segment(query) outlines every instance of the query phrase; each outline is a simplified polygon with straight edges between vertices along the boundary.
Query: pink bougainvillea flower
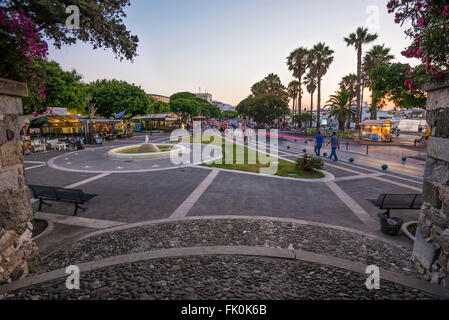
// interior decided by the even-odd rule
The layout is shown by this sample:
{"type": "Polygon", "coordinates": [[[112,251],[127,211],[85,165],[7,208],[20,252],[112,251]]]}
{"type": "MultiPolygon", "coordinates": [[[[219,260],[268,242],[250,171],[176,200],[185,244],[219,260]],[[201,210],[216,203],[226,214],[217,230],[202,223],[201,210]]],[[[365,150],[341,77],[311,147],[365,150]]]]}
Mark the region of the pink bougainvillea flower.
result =
{"type": "Polygon", "coordinates": [[[406,76],[409,76],[410,70],[406,70],[405,72],[406,76]]]}
{"type": "Polygon", "coordinates": [[[417,22],[418,26],[424,26],[425,25],[425,21],[424,18],[420,17],[422,18],[417,19],[417,22]]]}
{"type": "Polygon", "coordinates": [[[449,5],[448,5],[444,7],[443,14],[447,16],[449,16],[449,5]]]}

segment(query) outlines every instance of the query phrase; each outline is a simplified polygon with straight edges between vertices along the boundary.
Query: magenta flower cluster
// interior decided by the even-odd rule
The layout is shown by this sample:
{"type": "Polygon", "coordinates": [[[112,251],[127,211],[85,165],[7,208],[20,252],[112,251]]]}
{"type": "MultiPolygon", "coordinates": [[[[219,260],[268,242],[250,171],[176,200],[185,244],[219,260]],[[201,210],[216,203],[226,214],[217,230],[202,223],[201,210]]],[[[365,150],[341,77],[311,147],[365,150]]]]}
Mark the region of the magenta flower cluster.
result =
{"type": "MultiPolygon", "coordinates": [[[[27,77],[30,80],[34,79],[32,67],[34,61],[42,61],[48,54],[48,46],[46,42],[39,37],[38,33],[38,29],[30,18],[26,17],[24,13],[16,11],[10,11],[6,12],[0,8],[0,28],[13,40],[16,45],[16,50],[15,54],[19,55],[22,59],[18,66],[27,77]]],[[[38,96],[42,98],[46,97],[45,91],[46,89],[43,83],[40,83],[36,86],[38,91],[38,96]]],[[[3,75],[7,77],[9,75],[3,75]]]]}
{"type": "MultiPolygon", "coordinates": [[[[405,32],[413,41],[407,49],[401,53],[408,58],[418,58],[425,65],[426,69],[433,77],[438,78],[442,77],[441,71],[449,66],[449,5],[446,1],[424,0],[390,0],[387,4],[388,13],[395,13],[395,22],[402,24],[407,20],[411,21],[412,27],[405,32]]],[[[407,80],[406,85],[412,89],[414,84],[411,80],[407,80]]]]}

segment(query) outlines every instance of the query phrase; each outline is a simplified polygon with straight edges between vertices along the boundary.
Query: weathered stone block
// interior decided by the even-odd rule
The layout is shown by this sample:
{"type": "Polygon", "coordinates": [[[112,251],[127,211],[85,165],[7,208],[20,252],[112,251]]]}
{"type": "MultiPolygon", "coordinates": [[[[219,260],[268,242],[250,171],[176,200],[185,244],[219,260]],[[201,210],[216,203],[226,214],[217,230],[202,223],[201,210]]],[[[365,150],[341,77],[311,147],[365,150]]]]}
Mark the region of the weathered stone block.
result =
{"type": "Polygon", "coordinates": [[[440,213],[440,211],[435,209],[431,209],[429,213],[429,218],[432,224],[439,227],[439,228],[444,229],[447,227],[447,219],[445,215],[440,213]]]}
{"type": "Polygon", "coordinates": [[[28,92],[26,83],[0,78],[0,94],[1,96],[5,95],[9,96],[24,97],[28,96],[28,92]]]}
{"type": "Polygon", "coordinates": [[[18,181],[18,173],[16,168],[12,168],[12,169],[5,171],[0,171],[0,192],[6,191],[7,190],[11,190],[19,188],[18,181]]]}
{"type": "Polygon", "coordinates": [[[32,212],[29,193],[28,189],[29,188],[25,187],[21,189],[12,190],[8,190],[0,193],[0,199],[3,199],[0,202],[0,227],[7,230],[12,230],[19,231],[32,217],[32,212]]]}
{"type": "Polygon", "coordinates": [[[428,202],[431,206],[435,208],[440,209],[442,205],[442,201],[440,199],[439,192],[439,188],[429,180],[425,179],[424,181],[423,188],[423,200],[428,202]]]}
{"type": "Polygon", "coordinates": [[[427,150],[427,155],[433,158],[449,162],[449,139],[445,138],[435,137],[430,137],[428,141],[427,150]]]}
{"type": "Polygon", "coordinates": [[[19,124],[19,120],[17,116],[13,115],[4,115],[2,121],[0,118],[0,145],[8,141],[10,141],[14,139],[19,140],[20,138],[20,132],[22,128],[19,124]]]}
{"type": "Polygon", "coordinates": [[[432,225],[430,221],[426,220],[427,221],[419,221],[418,224],[419,229],[420,229],[423,236],[424,237],[426,238],[430,236],[431,231],[431,227],[432,225]]]}
{"type": "Polygon", "coordinates": [[[21,98],[12,96],[4,96],[0,95],[0,114],[7,115],[18,115],[23,114],[22,103],[21,98]]]}
{"type": "Polygon", "coordinates": [[[433,170],[435,166],[436,162],[436,160],[430,157],[427,157],[425,167],[424,174],[424,178],[426,178],[431,179],[433,175],[433,170]]]}
{"type": "Polygon", "coordinates": [[[438,109],[427,112],[427,121],[430,127],[435,129],[433,134],[437,137],[449,138],[449,107],[448,105],[448,109],[438,109]]]}
{"type": "Polygon", "coordinates": [[[18,140],[12,140],[14,141],[9,141],[0,146],[0,155],[1,159],[2,167],[10,166],[11,165],[22,164],[23,162],[23,149],[21,142],[18,140]]]}
{"type": "Polygon", "coordinates": [[[435,167],[433,171],[433,179],[437,182],[442,185],[448,185],[449,183],[449,165],[448,163],[444,163],[435,167]]]}
{"type": "Polygon", "coordinates": [[[433,243],[428,243],[424,237],[419,229],[417,229],[416,232],[413,251],[413,254],[415,258],[425,269],[429,270],[431,266],[436,260],[439,254],[440,247],[433,243]]]}

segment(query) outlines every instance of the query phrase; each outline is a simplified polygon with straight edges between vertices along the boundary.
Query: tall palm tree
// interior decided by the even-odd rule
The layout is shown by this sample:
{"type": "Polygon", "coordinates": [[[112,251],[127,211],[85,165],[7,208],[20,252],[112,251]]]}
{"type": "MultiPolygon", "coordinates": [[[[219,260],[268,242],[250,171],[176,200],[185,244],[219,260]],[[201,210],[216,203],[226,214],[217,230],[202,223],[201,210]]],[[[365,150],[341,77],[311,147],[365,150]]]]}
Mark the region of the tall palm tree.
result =
{"type": "MultiPolygon", "coordinates": [[[[301,113],[302,97],[302,89],[301,91],[302,83],[302,78],[306,72],[307,66],[307,61],[309,53],[309,50],[303,47],[299,47],[290,53],[290,54],[287,58],[287,64],[289,71],[292,71],[293,75],[299,83],[299,88],[298,94],[297,105],[298,115],[302,114],[301,113]]],[[[301,123],[298,124],[301,126],[301,123]]]]}
{"type": "MultiPolygon", "coordinates": [[[[386,47],[383,43],[383,45],[374,45],[371,50],[367,52],[364,58],[363,65],[363,69],[364,73],[368,76],[368,85],[370,85],[371,81],[369,81],[369,72],[373,69],[383,65],[391,65],[391,61],[395,58],[391,53],[391,49],[386,47]]],[[[373,95],[370,109],[371,113],[371,119],[377,119],[377,107],[374,100],[373,95]]]]}
{"type": "Polygon", "coordinates": [[[331,95],[325,107],[330,107],[329,116],[337,119],[339,124],[339,130],[343,132],[345,124],[347,118],[349,118],[355,114],[351,107],[353,100],[351,97],[351,93],[343,89],[343,90],[338,91],[333,95],[331,95]]]}
{"type": "Polygon", "coordinates": [[[319,129],[321,125],[320,115],[321,109],[321,82],[322,78],[327,72],[334,58],[333,55],[334,51],[328,47],[325,43],[321,43],[316,44],[311,51],[310,56],[308,60],[308,65],[310,69],[312,74],[315,75],[317,82],[317,115],[316,119],[317,123],[317,129],[319,129]]]}
{"type": "Polygon", "coordinates": [[[305,80],[305,82],[306,88],[311,97],[310,112],[311,115],[310,120],[310,125],[308,126],[312,127],[313,113],[313,97],[315,90],[316,92],[317,84],[316,77],[310,72],[306,75],[305,80]]]}
{"type": "Polygon", "coordinates": [[[368,28],[358,27],[355,33],[351,33],[348,37],[344,39],[348,46],[354,46],[357,53],[357,82],[356,91],[357,111],[356,126],[356,130],[360,130],[361,105],[361,95],[362,61],[362,45],[372,42],[377,39],[378,35],[376,34],[372,34],[368,33],[368,28]]]}
{"type": "Polygon", "coordinates": [[[290,82],[287,88],[287,91],[289,95],[289,98],[293,100],[292,119],[294,118],[295,114],[295,103],[297,100],[299,92],[299,82],[295,80],[294,80],[290,82]]]}
{"type": "MultiPolygon", "coordinates": [[[[343,77],[339,84],[340,90],[345,90],[349,92],[351,96],[351,101],[353,101],[355,97],[356,94],[357,76],[356,74],[351,73],[343,77]]],[[[350,129],[351,122],[354,118],[348,117],[347,122],[347,129],[350,129]]],[[[352,108],[352,105],[349,107],[352,108]]]]}

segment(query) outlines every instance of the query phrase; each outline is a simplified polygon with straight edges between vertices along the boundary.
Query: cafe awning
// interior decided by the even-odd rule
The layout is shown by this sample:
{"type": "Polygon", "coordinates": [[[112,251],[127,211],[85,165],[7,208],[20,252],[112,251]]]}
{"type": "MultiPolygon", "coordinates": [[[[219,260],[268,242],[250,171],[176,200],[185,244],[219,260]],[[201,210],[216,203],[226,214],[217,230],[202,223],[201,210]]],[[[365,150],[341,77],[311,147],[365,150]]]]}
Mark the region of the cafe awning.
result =
{"type": "Polygon", "coordinates": [[[163,114],[158,114],[142,116],[138,116],[133,118],[133,120],[151,120],[170,121],[176,121],[179,119],[177,114],[173,113],[161,113],[163,114]]]}
{"type": "Polygon", "coordinates": [[[30,119],[30,126],[33,127],[39,127],[46,124],[51,127],[83,127],[83,124],[80,120],[75,117],[66,115],[48,115],[44,116],[40,116],[36,118],[30,119]]]}
{"type": "Polygon", "coordinates": [[[362,125],[367,126],[390,126],[394,125],[394,122],[390,120],[366,120],[362,122],[362,125]]]}

